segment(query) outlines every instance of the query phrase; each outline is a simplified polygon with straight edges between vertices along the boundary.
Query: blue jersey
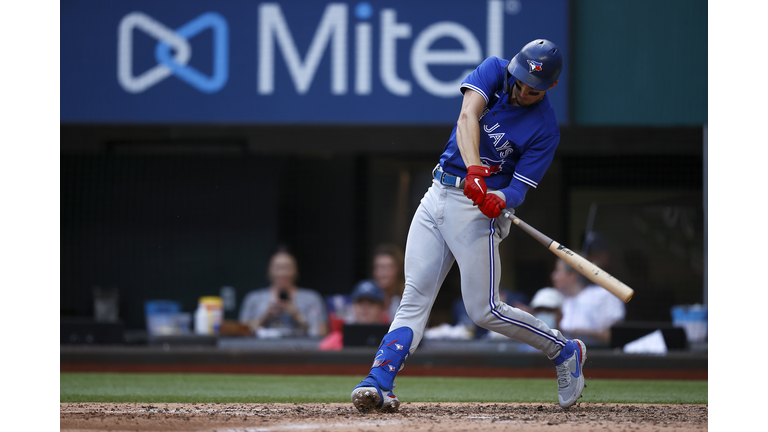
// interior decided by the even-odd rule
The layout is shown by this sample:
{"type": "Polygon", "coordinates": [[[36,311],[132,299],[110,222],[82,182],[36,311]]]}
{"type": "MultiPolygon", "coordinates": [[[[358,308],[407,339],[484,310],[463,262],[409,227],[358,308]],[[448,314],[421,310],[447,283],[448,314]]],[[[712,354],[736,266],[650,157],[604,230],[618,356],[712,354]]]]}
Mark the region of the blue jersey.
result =
{"type": "MultiPolygon", "coordinates": [[[[482,95],[486,102],[486,107],[480,119],[479,154],[483,165],[490,168],[491,175],[485,179],[487,187],[503,191],[508,208],[514,208],[521,204],[529,187],[537,187],[551,163],[560,138],[560,133],[555,114],[547,95],[540,102],[528,107],[519,107],[510,104],[509,95],[503,92],[508,61],[497,57],[489,57],[464,79],[461,85],[462,94],[469,89],[482,95]]],[[[456,125],[440,159],[440,164],[446,172],[458,176],[465,177],[467,173],[456,139],[456,125]]]]}

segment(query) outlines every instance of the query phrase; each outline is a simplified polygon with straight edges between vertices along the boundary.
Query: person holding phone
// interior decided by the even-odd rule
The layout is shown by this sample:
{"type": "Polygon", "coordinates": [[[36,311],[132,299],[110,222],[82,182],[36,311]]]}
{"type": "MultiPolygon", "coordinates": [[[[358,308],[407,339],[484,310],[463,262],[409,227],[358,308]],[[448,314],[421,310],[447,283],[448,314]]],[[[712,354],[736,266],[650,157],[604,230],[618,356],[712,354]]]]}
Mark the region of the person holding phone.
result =
{"type": "Polygon", "coordinates": [[[313,290],[299,287],[295,284],[298,279],[298,266],[295,258],[286,248],[281,247],[271,256],[268,268],[268,276],[271,286],[250,292],[244,299],[239,318],[240,323],[247,325],[257,336],[270,337],[304,336],[317,337],[325,336],[327,332],[327,314],[324,302],[321,295],[313,290]]]}

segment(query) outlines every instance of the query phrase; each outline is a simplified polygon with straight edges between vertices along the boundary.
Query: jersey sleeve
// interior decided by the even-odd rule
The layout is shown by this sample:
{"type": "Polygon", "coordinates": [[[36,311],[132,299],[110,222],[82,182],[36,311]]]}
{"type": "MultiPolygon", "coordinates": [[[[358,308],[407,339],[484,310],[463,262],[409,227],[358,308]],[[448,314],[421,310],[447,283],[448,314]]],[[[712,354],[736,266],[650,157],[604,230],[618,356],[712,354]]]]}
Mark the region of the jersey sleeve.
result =
{"type": "Polygon", "coordinates": [[[481,94],[484,98],[487,104],[493,94],[503,88],[505,76],[505,68],[507,61],[497,57],[490,57],[485,60],[472,72],[462,81],[461,88],[463,94],[467,89],[471,89],[481,94]]]}
{"type": "Polygon", "coordinates": [[[513,177],[508,187],[500,190],[504,195],[505,198],[506,208],[515,208],[519,206],[524,200],[526,194],[530,186],[518,180],[513,177]]]}
{"type": "Polygon", "coordinates": [[[525,194],[530,187],[536,188],[551,164],[560,138],[559,134],[546,137],[543,137],[539,140],[533,143],[523,154],[515,167],[515,171],[508,187],[502,190],[506,199],[507,207],[513,208],[519,206],[524,200],[525,194]]]}

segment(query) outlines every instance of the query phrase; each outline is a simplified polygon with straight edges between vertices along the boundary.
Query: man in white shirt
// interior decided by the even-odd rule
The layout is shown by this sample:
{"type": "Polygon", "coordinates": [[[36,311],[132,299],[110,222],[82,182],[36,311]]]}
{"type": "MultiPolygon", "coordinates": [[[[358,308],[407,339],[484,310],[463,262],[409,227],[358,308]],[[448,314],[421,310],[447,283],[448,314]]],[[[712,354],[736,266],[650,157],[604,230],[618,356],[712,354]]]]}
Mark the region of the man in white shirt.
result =
{"type": "Polygon", "coordinates": [[[625,318],[625,307],[623,302],[598,285],[590,284],[586,278],[562,260],[558,259],[551,277],[553,284],[564,296],[562,307],[562,318],[559,329],[570,338],[579,338],[586,343],[607,345],[610,341],[610,327],[625,318]]]}

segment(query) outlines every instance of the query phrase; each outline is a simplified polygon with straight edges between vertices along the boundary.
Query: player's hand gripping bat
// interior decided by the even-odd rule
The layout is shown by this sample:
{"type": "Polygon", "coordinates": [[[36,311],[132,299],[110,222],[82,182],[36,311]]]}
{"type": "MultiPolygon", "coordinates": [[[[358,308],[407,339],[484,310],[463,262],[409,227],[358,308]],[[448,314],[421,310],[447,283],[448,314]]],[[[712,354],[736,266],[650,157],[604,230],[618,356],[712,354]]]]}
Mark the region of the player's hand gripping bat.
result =
{"type": "Polygon", "coordinates": [[[520,219],[511,212],[507,210],[503,210],[502,215],[507,218],[541,243],[548,249],[590,280],[605,289],[624,302],[629,302],[634,294],[634,290],[609,274],[596,265],[543,234],[520,219]]]}

